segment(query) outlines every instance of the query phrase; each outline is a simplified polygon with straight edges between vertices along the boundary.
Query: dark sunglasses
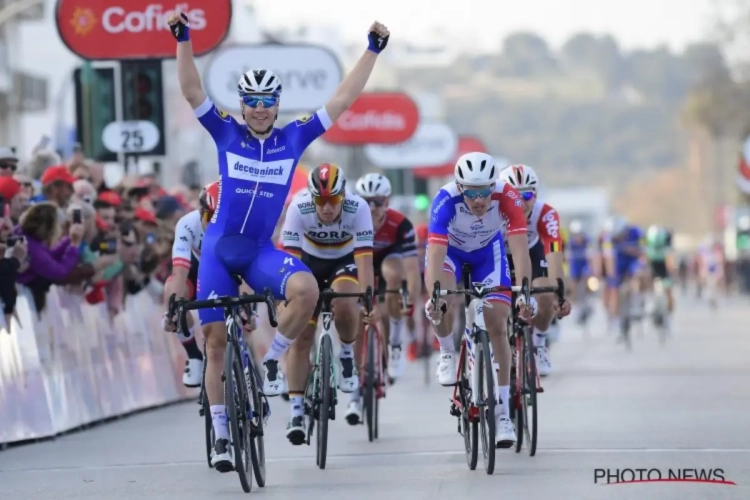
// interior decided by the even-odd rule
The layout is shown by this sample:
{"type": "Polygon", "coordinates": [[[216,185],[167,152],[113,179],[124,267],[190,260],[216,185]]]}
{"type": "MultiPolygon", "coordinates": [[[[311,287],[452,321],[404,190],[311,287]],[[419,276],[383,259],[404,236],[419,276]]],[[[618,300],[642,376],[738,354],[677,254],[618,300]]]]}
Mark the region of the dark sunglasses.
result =
{"type": "Polygon", "coordinates": [[[6,163],[0,162],[0,169],[9,169],[14,172],[15,172],[17,168],[17,164],[13,162],[10,162],[6,163]]]}
{"type": "Polygon", "coordinates": [[[243,96],[242,100],[245,105],[252,108],[256,108],[262,103],[264,108],[274,107],[278,102],[278,98],[274,96],[243,96]]]}
{"type": "Polygon", "coordinates": [[[365,200],[368,204],[369,205],[373,205],[376,207],[382,207],[384,206],[386,201],[385,198],[365,198],[365,200]]]}

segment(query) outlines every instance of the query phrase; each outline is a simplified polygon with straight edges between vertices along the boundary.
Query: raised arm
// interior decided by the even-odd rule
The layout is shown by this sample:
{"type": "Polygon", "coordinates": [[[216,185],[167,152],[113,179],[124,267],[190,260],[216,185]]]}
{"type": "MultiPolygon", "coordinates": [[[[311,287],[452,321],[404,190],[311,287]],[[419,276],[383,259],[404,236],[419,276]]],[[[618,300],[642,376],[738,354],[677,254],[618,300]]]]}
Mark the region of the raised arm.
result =
{"type": "Polygon", "coordinates": [[[180,12],[176,12],[170,18],[168,22],[171,31],[177,42],[176,59],[177,65],[178,79],[182,94],[194,110],[206,101],[206,95],[203,89],[199,74],[195,63],[190,34],[189,22],[186,14],[180,12]]]}
{"type": "Polygon", "coordinates": [[[368,47],[353,69],[343,80],[332,97],[325,106],[327,112],[332,122],[336,121],[354,102],[363,91],[375,65],[379,53],[384,49],[387,44],[390,33],[384,25],[375,21],[368,32],[368,47]]]}

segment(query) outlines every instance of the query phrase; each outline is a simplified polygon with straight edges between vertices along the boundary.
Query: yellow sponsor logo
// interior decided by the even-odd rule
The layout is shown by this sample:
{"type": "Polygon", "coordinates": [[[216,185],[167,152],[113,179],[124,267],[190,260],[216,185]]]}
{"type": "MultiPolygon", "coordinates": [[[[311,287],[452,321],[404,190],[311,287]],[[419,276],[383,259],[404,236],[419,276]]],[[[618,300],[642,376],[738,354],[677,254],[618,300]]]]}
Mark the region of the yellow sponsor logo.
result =
{"type": "Polygon", "coordinates": [[[93,30],[97,22],[97,20],[92,10],[88,8],[83,8],[77,7],[74,12],[70,22],[74,29],[77,35],[86,36],[93,30]]]}

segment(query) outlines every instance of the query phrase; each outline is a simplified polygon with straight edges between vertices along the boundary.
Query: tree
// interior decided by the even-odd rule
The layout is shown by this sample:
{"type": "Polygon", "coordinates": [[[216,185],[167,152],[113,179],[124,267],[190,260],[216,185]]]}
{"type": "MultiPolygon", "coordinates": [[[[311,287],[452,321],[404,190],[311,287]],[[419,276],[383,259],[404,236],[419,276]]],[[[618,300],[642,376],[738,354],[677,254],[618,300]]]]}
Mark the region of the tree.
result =
{"type": "Polygon", "coordinates": [[[589,33],[577,33],[565,42],[561,50],[561,58],[568,66],[574,69],[587,69],[595,71],[605,82],[610,90],[619,86],[623,78],[623,58],[616,40],[610,34],[599,37],[589,33]]]}
{"type": "Polygon", "coordinates": [[[524,77],[548,74],[556,67],[556,61],[548,46],[547,42],[541,37],[533,33],[525,32],[510,34],[503,42],[502,53],[502,59],[507,70],[517,77],[524,77]]]}

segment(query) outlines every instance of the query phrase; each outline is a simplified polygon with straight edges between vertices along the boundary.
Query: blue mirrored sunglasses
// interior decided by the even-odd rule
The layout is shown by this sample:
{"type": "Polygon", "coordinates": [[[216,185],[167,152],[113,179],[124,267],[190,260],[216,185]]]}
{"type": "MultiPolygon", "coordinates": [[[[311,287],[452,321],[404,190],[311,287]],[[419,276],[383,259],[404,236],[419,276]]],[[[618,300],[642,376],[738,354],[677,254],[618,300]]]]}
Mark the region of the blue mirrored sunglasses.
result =
{"type": "Polygon", "coordinates": [[[243,103],[247,106],[254,108],[258,107],[258,105],[262,103],[264,108],[268,108],[274,106],[278,103],[278,97],[274,96],[256,96],[251,95],[247,96],[243,96],[242,99],[243,103]]]}
{"type": "Polygon", "coordinates": [[[492,194],[494,190],[494,186],[489,186],[484,188],[470,189],[464,189],[462,193],[463,195],[472,200],[479,198],[484,198],[488,197],[492,194]]]}
{"type": "Polygon", "coordinates": [[[521,196],[523,200],[528,201],[532,200],[535,196],[535,192],[533,191],[520,191],[521,196]]]}

